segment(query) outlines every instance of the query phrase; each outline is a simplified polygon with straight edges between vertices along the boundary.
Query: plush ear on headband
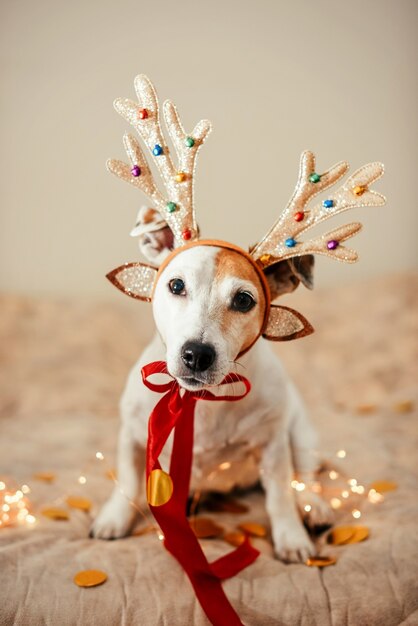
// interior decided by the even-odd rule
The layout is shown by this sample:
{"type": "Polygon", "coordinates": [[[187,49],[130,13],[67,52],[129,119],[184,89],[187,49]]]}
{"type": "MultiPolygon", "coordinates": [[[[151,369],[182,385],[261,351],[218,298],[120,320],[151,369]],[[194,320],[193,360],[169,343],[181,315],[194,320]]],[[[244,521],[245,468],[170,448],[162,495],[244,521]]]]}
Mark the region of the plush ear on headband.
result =
{"type": "Polygon", "coordinates": [[[147,264],[136,262],[131,262],[120,266],[106,275],[109,281],[125,294],[133,298],[142,300],[147,302],[151,301],[152,294],[155,280],[157,275],[158,269],[147,264]]]}
{"type": "Polygon", "coordinates": [[[313,333],[314,329],[308,321],[298,312],[288,307],[276,305],[271,305],[270,312],[267,324],[262,336],[266,339],[274,341],[287,341],[303,337],[313,333]]]}

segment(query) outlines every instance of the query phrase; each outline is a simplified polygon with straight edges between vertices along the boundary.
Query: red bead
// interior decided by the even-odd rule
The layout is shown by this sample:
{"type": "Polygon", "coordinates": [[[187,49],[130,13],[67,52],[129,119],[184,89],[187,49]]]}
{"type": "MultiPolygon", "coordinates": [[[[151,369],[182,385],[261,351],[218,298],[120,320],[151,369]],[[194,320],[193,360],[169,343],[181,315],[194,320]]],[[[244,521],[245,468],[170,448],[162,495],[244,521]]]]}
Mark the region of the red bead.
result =
{"type": "Polygon", "coordinates": [[[185,241],[190,240],[192,236],[192,233],[190,229],[187,229],[183,231],[182,236],[185,241]]]}
{"type": "Polygon", "coordinates": [[[144,108],[139,111],[138,115],[140,119],[144,119],[148,118],[149,115],[147,109],[144,108]]]}
{"type": "Polygon", "coordinates": [[[304,212],[299,211],[294,214],[294,217],[295,221],[299,222],[303,220],[305,215],[304,212]]]}

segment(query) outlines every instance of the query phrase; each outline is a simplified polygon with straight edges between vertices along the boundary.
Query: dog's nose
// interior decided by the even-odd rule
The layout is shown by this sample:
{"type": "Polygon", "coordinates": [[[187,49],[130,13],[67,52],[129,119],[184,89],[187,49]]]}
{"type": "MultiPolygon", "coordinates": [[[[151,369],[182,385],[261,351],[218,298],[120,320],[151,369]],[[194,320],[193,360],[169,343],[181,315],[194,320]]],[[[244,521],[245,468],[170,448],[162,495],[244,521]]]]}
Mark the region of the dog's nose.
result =
{"type": "Polygon", "coordinates": [[[184,364],[190,369],[194,371],[199,371],[201,372],[206,370],[211,366],[215,359],[216,355],[215,349],[209,344],[205,344],[193,341],[189,341],[184,344],[181,355],[184,364]]]}

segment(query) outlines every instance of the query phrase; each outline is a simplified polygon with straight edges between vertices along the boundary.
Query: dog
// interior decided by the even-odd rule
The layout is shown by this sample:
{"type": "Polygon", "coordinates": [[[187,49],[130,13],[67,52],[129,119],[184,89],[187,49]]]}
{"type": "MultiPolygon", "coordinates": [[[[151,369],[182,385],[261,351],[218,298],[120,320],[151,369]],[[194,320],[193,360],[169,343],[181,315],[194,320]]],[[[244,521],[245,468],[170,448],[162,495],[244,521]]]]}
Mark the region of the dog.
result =
{"type": "MultiPolygon", "coordinates": [[[[196,407],[191,490],[227,492],[235,488],[249,488],[260,480],[266,495],[266,508],[270,518],[275,554],[284,562],[304,562],[317,551],[305,528],[332,524],[333,514],[327,503],[311,489],[296,492],[290,484],[296,476],[302,485],[311,486],[317,469],[317,437],[299,393],[266,340],[260,339],[240,359],[235,359],[253,343],[261,323],[260,286],[254,269],[235,251],[219,247],[198,245],[189,249],[181,250],[162,272],[152,299],[153,313],[157,332],[131,371],[120,403],[121,423],[118,445],[117,484],[92,525],[91,536],[102,539],[114,539],[126,536],[134,525],[137,514],[130,501],[146,509],[145,456],[148,433],[148,418],[156,402],[155,394],[140,383],[140,370],[146,363],[158,360],[166,361],[170,373],[182,388],[195,392],[219,385],[230,371],[241,372],[251,381],[252,392],[240,402],[199,402],[196,407]]],[[[161,263],[171,252],[173,241],[170,229],[161,222],[157,212],[144,206],[132,234],[139,237],[139,247],[149,261],[161,263]]],[[[278,263],[265,272],[272,300],[297,288],[301,284],[312,289],[314,256],[306,255],[278,263]]],[[[167,444],[160,458],[163,466],[168,466],[172,446],[167,444]]]]}

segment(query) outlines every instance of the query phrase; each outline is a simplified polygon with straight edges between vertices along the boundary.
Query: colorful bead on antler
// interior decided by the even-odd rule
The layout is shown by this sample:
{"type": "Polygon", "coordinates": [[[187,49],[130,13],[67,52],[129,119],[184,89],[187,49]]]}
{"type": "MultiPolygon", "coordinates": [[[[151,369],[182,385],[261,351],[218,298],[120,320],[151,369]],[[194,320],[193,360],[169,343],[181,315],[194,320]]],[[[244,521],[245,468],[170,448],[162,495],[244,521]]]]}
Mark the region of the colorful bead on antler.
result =
{"type": "Polygon", "coordinates": [[[173,103],[169,101],[164,102],[163,109],[164,119],[178,159],[178,165],[174,165],[160,125],[158,99],[152,83],[145,75],[138,75],[135,80],[135,88],[138,98],[138,103],[128,99],[117,99],[114,104],[115,108],[137,131],[153,158],[164,185],[165,193],[161,192],[156,184],[152,173],[139,143],[131,134],[124,135],[124,143],[131,165],[118,160],[109,160],[106,165],[112,173],[140,189],[151,199],[153,204],[159,211],[173,232],[176,248],[188,241],[192,241],[198,238],[198,233],[193,204],[193,181],[197,153],[211,130],[211,123],[205,119],[198,123],[191,134],[186,133],[182,126],[176,109],[173,103]]]}
{"type": "Polygon", "coordinates": [[[325,200],[308,209],[308,203],[316,195],[334,185],[348,171],[348,163],[342,162],[320,175],[315,172],[315,158],[313,152],[305,151],[301,157],[299,176],[295,190],[288,204],[279,219],[266,235],[253,249],[251,254],[264,268],[285,259],[308,254],[322,254],[341,261],[352,262],[357,261],[357,253],[340,244],[361,230],[361,224],[356,222],[342,226],[322,236],[303,242],[299,237],[303,232],[329,218],[349,209],[365,206],[382,206],[385,202],[384,196],[369,189],[369,186],[383,175],[384,169],[383,164],[376,162],[365,165],[352,174],[341,187],[325,200]]]}

